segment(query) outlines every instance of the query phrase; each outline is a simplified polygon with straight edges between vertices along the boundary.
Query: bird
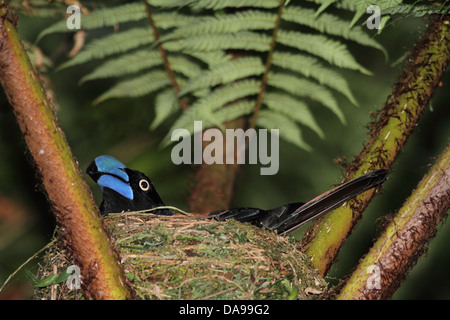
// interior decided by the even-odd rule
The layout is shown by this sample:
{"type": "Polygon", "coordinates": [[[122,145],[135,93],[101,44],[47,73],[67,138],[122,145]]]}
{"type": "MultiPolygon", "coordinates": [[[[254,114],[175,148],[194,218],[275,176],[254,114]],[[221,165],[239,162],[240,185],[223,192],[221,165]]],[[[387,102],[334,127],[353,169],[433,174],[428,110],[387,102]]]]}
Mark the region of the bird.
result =
{"type": "MultiPolygon", "coordinates": [[[[308,222],[318,218],[335,209],[366,190],[379,186],[386,180],[388,171],[384,169],[379,169],[367,173],[359,177],[344,183],[322,194],[307,202],[296,202],[265,210],[260,208],[248,207],[224,209],[214,211],[206,214],[200,213],[192,214],[198,216],[203,216],[220,221],[231,219],[241,222],[250,223],[261,228],[275,231],[281,235],[290,234],[308,222]]],[[[120,161],[109,155],[101,155],[94,159],[85,171],[99,187],[103,195],[103,199],[100,208],[100,213],[104,215],[129,211],[143,211],[157,208],[151,214],[171,216],[176,214],[172,209],[160,207],[166,207],[150,179],[142,172],[128,168],[120,161]]]]}

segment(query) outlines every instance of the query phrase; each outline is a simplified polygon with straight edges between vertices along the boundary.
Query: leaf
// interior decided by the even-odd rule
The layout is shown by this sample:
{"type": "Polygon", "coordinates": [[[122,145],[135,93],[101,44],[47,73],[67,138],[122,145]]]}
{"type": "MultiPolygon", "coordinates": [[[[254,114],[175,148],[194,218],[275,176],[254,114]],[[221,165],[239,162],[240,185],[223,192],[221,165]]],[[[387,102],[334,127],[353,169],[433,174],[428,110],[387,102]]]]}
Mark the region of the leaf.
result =
{"type": "Polygon", "coordinates": [[[257,30],[271,30],[274,26],[276,16],[275,14],[263,11],[245,10],[247,11],[237,12],[232,14],[220,15],[213,17],[204,17],[200,18],[194,23],[190,24],[185,27],[176,29],[176,30],[161,38],[161,42],[175,39],[192,37],[197,35],[216,34],[235,33],[240,31],[257,30]]]}
{"type": "Polygon", "coordinates": [[[169,41],[164,44],[164,48],[169,51],[204,51],[227,50],[235,49],[248,50],[253,50],[263,52],[267,51],[269,49],[271,38],[267,35],[254,32],[244,31],[234,34],[204,35],[200,35],[188,38],[181,41],[169,41]]]}
{"type": "Polygon", "coordinates": [[[355,105],[357,105],[357,101],[352,93],[346,80],[340,73],[326,66],[314,57],[300,54],[293,54],[279,51],[274,53],[272,61],[274,65],[284,68],[290,71],[297,72],[303,75],[303,76],[312,78],[320,83],[336,90],[345,96],[355,105]]]}
{"type": "Polygon", "coordinates": [[[442,4],[440,6],[432,5],[422,5],[400,4],[388,8],[382,11],[382,15],[390,15],[401,14],[402,18],[403,19],[407,17],[420,17],[424,16],[428,14],[448,14],[450,11],[450,6],[442,4]]]}
{"type": "MultiPolygon", "coordinates": [[[[162,60],[159,51],[155,50],[142,49],[135,52],[115,58],[110,59],[101,64],[90,73],[82,78],[80,82],[82,83],[86,81],[105,78],[119,77],[128,75],[159,66],[163,66],[162,60]]],[[[167,58],[173,70],[187,77],[192,77],[198,74],[201,70],[199,66],[191,60],[185,56],[178,55],[174,55],[167,58]]]]}
{"type": "Polygon", "coordinates": [[[172,87],[159,93],[155,100],[155,117],[152,123],[150,128],[153,129],[157,127],[171,115],[178,111],[179,107],[178,100],[172,87]]]}
{"type": "Polygon", "coordinates": [[[198,100],[193,104],[192,104],[190,109],[198,109],[211,111],[211,112],[221,108],[223,106],[234,101],[258,94],[260,87],[260,82],[256,80],[247,79],[249,80],[243,80],[226,85],[215,90],[208,95],[198,100]]]}
{"type": "Polygon", "coordinates": [[[209,70],[205,71],[187,82],[186,86],[181,89],[179,95],[182,96],[196,90],[209,87],[213,87],[219,84],[226,84],[239,79],[251,76],[257,76],[264,73],[264,66],[259,57],[245,57],[243,58],[229,61],[220,65],[212,66],[209,70]]]}
{"type": "Polygon", "coordinates": [[[206,52],[192,51],[186,51],[185,53],[205,63],[210,67],[224,63],[229,61],[233,59],[231,54],[226,54],[225,52],[221,51],[210,51],[206,52]]]}
{"type": "Polygon", "coordinates": [[[255,80],[244,80],[239,82],[230,84],[216,90],[209,95],[199,100],[188,109],[184,111],[180,117],[176,120],[169,131],[171,132],[179,128],[184,128],[192,132],[193,122],[199,120],[203,121],[211,117],[214,111],[218,110],[227,109],[228,107],[221,109],[225,105],[234,101],[238,101],[249,96],[258,94],[259,88],[259,82],[255,80]]]}
{"type": "Polygon", "coordinates": [[[234,8],[252,7],[265,8],[275,8],[279,6],[279,0],[222,0],[218,1],[204,0],[149,0],[149,3],[154,6],[158,6],[166,8],[171,8],[178,7],[189,6],[195,9],[206,9],[217,10],[227,8],[229,7],[234,8]]]}
{"type": "Polygon", "coordinates": [[[163,65],[160,54],[157,50],[152,50],[144,49],[138,51],[110,59],[101,64],[90,73],[84,76],[79,82],[82,83],[91,80],[124,76],[157,66],[163,65]]]}
{"type": "Polygon", "coordinates": [[[333,40],[323,35],[305,34],[293,31],[285,31],[279,30],[278,35],[277,42],[309,53],[322,58],[328,62],[339,67],[357,70],[364,74],[370,75],[372,73],[366,69],[356,62],[356,61],[345,45],[341,42],[333,40]]]}
{"type": "MultiPolygon", "coordinates": [[[[370,0],[361,0],[357,1],[349,0],[342,0],[342,5],[356,13],[350,23],[350,26],[353,27],[360,18],[366,14],[367,9],[370,5],[375,4],[370,0]]],[[[389,8],[402,2],[402,0],[380,0],[375,3],[382,10],[389,8]]]]}
{"type": "Polygon", "coordinates": [[[45,287],[51,286],[57,284],[67,281],[67,279],[72,275],[64,271],[58,274],[53,274],[45,278],[33,283],[33,286],[40,288],[45,287]]]}
{"type": "Polygon", "coordinates": [[[153,33],[147,28],[134,28],[129,30],[116,33],[94,40],[85,46],[82,51],[77,54],[76,56],[60,66],[59,69],[61,69],[77,65],[96,59],[101,59],[119,53],[126,53],[130,50],[146,44],[151,44],[154,40],[153,33]]]}
{"type": "Polygon", "coordinates": [[[127,79],[119,82],[114,86],[110,89],[97,98],[94,102],[94,104],[97,104],[111,98],[126,97],[136,97],[143,96],[150,93],[154,92],[166,86],[170,85],[170,81],[165,71],[159,70],[161,71],[153,71],[135,78],[127,79]]]}
{"type": "Polygon", "coordinates": [[[263,103],[269,107],[273,111],[281,113],[285,115],[291,119],[300,123],[308,127],[318,134],[320,138],[324,138],[324,134],[322,130],[315,120],[308,106],[304,103],[295,99],[288,95],[281,93],[277,93],[269,92],[264,95],[264,99],[263,103]]]}
{"type": "MultiPolygon", "coordinates": [[[[146,17],[146,14],[144,4],[140,3],[130,3],[132,4],[127,4],[110,8],[100,8],[91,12],[89,15],[82,15],[82,19],[80,19],[82,29],[91,29],[114,25],[120,23],[140,20],[146,17]]],[[[64,19],[50,26],[42,31],[38,36],[36,42],[40,41],[45,36],[53,33],[66,32],[73,32],[78,31],[67,28],[66,20],[64,19]]]]}
{"type": "Polygon", "coordinates": [[[314,10],[295,6],[290,6],[284,10],[282,18],[286,21],[294,22],[303,25],[307,26],[323,33],[341,37],[355,42],[364,46],[375,48],[383,52],[386,58],[388,55],[386,50],[376,41],[360,27],[349,28],[348,21],[343,20],[336,16],[327,13],[323,13],[318,18],[314,10]]]}
{"type": "Polygon", "coordinates": [[[337,1],[338,0],[326,0],[326,2],[325,0],[317,10],[315,14],[317,16],[318,16],[327,8],[337,1]]]}
{"type": "Polygon", "coordinates": [[[242,116],[250,114],[253,110],[255,104],[255,100],[239,100],[239,101],[226,106],[227,107],[222,108],[214,113],[213,115],[216,120],[222,123],[236,119],[242,116]]]}
{"type": "Polygon", "coordinates": [[[256,122],[257,126],[270,130],[271,129],[279,129],[279,136],[285,140],[307,151],[311,151],[313,149],[303,140],[300,128],[289,118],[279,113],[269,110],[260,110],[258,118],[256,122]]]}
{"type": "MultiPolygon", "coordinates": [[[[100,8],[91,12],[89,15],[83,15],[81,21],[81,29],[90,30],[98,28],[111,27],[119,24],[123,24],[129,22],[134,22],[147,19],[147,14],[143,3],[132,3],[110,8],[100,8]]],[[[181,14],[177,12],[162,13],[157,13],[152,16],[159,29],[168,29],[177,27],[197,21],[196,17],[181,14]]],[[[38,36],[36,42],[40,41],[45,36],[55,33],[76,32],[77,30],[68,29],[66,19],[59,21],[43,30],[38,36]]]]}
{"type": "Polygon", "coordinates": [[[277,73],[270,73],[269,75],[268,84],[271,86],[282,89],[290,93],[295,96],[303,97],[307,97],[311,99],[319,102],[330,109],[340,119],[342,123],[345,123],[345,118],[342,112],[339,108],[337,103],[330,91],[323,87],[309,80],[296,77],[287,74],[277,73]]]}
{"type": "Polygon", "coordinates": [[[177,123],[169,130],[169,134],[163,139],[162,147],[165,147],[171,143],[170,137],[172,132],[176,129],[183,128],[187,130],[191,136],[194,132],[193,125],[195,121],[202,121],[202,129],[205,130],[211,127],[216,126],[223,130],[223,123],[251,113],[254,107],[255,101],[249,100],[241,100],[228,105],[215,112],[211,112],[211,110],[203,111],[200,115],[194,111],[189,112],[191,109],[185,112],[177,123]],[[190,118],[184,116],[186,113],[190,113],[190,118]]]}

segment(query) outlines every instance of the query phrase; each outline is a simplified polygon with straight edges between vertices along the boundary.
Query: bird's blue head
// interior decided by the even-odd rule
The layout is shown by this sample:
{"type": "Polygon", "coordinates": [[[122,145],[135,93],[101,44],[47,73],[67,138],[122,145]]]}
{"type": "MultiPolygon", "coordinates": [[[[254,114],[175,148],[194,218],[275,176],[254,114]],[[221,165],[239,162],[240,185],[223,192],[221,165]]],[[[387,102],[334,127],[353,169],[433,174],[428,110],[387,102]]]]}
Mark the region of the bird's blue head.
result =
{"type": "MultiPolygon", "coordinates": [[[[130,169],[114,157],[107,155],[98,156],[87,168],[87,173],[98,185],[103,195],[103,201],[100,207],[101,214],[114,212],[147,210],[156,207],[165,206],[155,189],[151,181],[146,175],[139,171],[130,169]]],[[[172,214],[166,210],[158,210],[157,214],[172,214]]]]}

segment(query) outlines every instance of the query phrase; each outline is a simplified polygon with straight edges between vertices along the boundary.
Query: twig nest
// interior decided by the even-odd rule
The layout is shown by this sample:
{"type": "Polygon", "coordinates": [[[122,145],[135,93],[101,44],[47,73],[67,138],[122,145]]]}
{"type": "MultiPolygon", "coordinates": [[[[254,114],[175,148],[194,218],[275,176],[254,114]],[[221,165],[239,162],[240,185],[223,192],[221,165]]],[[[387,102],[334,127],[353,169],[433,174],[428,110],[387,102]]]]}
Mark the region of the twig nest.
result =
{"type": "MultiPolygon", "coordinates": [[[[221,222],[209,219],[185,216],[158,216],[151,214],[126,213],[106,216],[105,220],[115,244],[120,254],[126,275],[138,297],[144,299],[316,299],[327,290],[326,282],[310,265],[307,256],[301,252],[298,241],[287,237],[281,237],[272,232],[232,220],[221,222]]],[[[61,271],[69,265],[67,257],[58,257],[61,264],[61,271]]],[[[73,296],[73,292],[60,288],[64,291],[73,296]]],[[[55,263],[55,256],[50,257],[55,263]]]]}

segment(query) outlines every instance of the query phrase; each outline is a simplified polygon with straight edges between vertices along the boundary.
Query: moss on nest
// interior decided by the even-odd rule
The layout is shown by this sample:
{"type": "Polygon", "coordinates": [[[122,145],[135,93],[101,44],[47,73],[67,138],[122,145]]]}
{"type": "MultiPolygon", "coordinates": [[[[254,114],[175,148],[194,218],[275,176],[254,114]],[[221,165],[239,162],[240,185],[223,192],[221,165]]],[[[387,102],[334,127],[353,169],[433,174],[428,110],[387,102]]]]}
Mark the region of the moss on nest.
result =
{"type": "MultiPolygon", "coordinates": [[[[120,255],[126,275],[140,299],[314,299],[326,292],[326,282],[309,264],[307,256],[302,253],[299,247],[299,242],[287,237],[278,236],[272,232],[232,220],[221,222],[208,219],[185,216],[175,216],[169,217],[138,213],[128,213],[108,216],[104,218],[120,255]]],[[[44,277],[57,272],[63,272],[71,263],[64,252],[55,245],[46,254],[41,274],[44,277]]],[[[35,298],[42,299],[54,298],[65,299],[81,298],[78,292],[68,290],[65,282],[57,285],[59,292],[55,293],[55,287],[39,289],[35,298]]]]}

